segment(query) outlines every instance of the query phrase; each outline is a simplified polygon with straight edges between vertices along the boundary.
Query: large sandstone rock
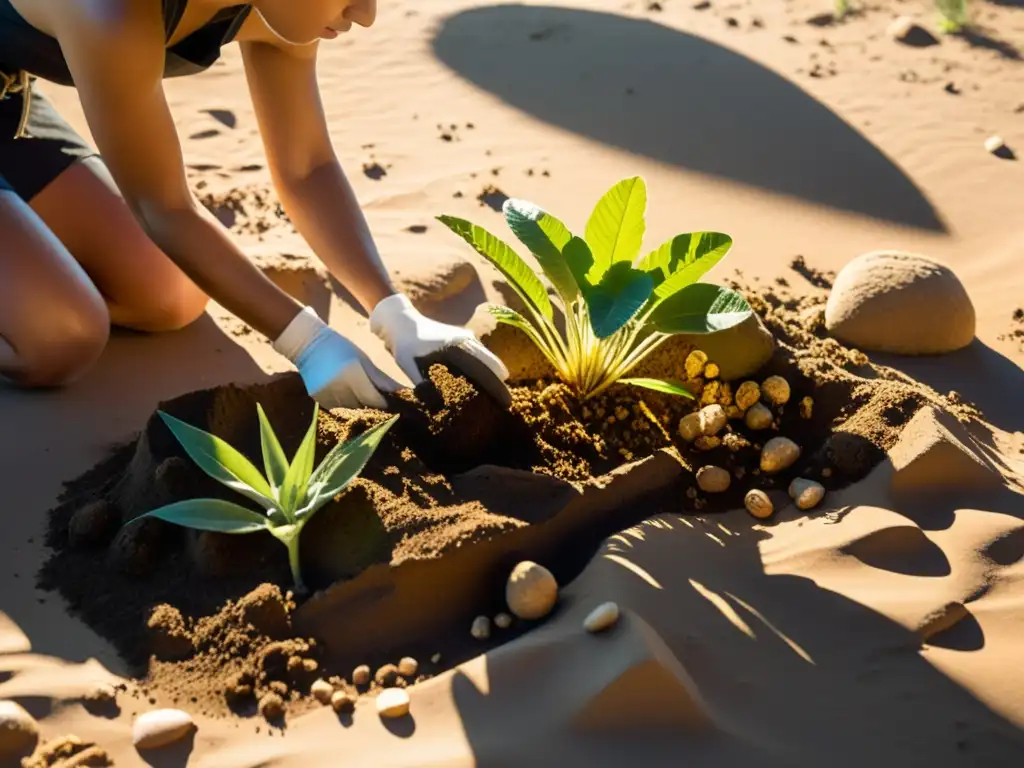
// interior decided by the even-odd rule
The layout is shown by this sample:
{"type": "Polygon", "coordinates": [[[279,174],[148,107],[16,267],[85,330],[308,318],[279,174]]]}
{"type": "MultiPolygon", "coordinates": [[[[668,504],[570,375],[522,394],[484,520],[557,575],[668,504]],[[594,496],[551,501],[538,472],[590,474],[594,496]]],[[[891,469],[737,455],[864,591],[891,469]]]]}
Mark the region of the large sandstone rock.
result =
{"type": "Polygon", "coordinates": [[[925,256],[895,251],[876,251],[859,256],[844,267],[836,278],[825,309],[825,324],[829,332],[838,339],[861,350],[913,355],[936,354],[951,352],[966,346],[973,340],[975,332],[975,311],[963,285],[949,268],[925,256]]]}

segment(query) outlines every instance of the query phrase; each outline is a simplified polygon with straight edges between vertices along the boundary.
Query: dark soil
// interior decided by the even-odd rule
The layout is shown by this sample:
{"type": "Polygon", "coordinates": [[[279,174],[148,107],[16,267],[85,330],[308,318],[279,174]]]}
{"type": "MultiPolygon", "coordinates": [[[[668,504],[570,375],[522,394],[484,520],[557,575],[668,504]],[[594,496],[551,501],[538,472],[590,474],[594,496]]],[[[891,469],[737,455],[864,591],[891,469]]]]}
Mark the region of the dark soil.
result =
{"type": "MultiPolygon", "coordinates": [[[[793,476],[815,477],[832,490],[860,478],[878,462],[919,407],[933,402],[966,417],[971,411],[825,337],[822,321],[823,296],[791,296],[779,289],[747,295],[779,342],[775,357],[753,379],[782,374],[793,389],[790,402],[775,409],[772,429],[753,433],[736,417],[704,451],[678,436],[679,418],[708,403],[731,407],[737,382],[719,382],[714,365],[690,357],[691,346],[664,344],[637,373],[681,379],[696,397],[692,400],[621,387],[581,404],[563,384],[547,379],[513,382],[512,409],[504,410],[456,371],[434,364],[425,383],[392,399],[391,408],[402,415],[363,472],[341,496],[321,509],[301,534],[303,573],[308,584],[323,591],[303,601],[292,594],[285,550],[270,534],[231,535],[187,530],[153,519],[122,525],[163,504],[198,496],[242,500],[195,468],[156,413],[139,436],[72,483],[51,515],[48,542],[55,552],[40,574],[42,586],[60,591],[72,610],[115,645],[138,676],[143,696],[209,714],[273,712],[282,705],[290,714],[312,705],[308,685],[321,676],[344,688],[354,666],[370,662],[387,683],[407,684],[388,664],[408,654],[418,658],[422,677],[480,652],[467,630],[475,614],[501,611],[502,584],[517,559],[543,561],[563,584],[579,573],[605,536],[660,511],[715,511],[739,506],[748,488],[785,489],[793,476]],[[804,449],[797,464],[775,477],[760,474],[760,445],[776,434],[792,438],[804,449]],[[693,474],[706,463],[729,469],[734,479],[727,492],[708,496],[697,489],[693,474]],[[806,396],[814,400],[810,413],[798,406],[806,396]],[[440,650],[440,664],[425,662],[440,650]]],[[[261,402],[288,456],[295,452],[314,409],[298,377],[289,373],[259,387],[227,386],[188,394],[160,405],[162,410],[225,439],[262,467],[256,404],[261,402]]],[[[316,462],[336,445],[388,417],[381,411],[340,409],[319,414],[316,462]]]]}

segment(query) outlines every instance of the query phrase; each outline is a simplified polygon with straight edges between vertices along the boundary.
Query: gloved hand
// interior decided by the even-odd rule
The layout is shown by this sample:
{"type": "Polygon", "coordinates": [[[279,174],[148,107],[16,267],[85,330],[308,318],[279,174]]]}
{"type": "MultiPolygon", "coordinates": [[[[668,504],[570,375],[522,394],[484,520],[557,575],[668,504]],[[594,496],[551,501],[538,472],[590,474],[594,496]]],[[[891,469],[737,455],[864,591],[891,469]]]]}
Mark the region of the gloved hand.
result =
{"type": "Polygon", "coordinates": [[[395,294],[379,302],[370,314],[370,330],[381,339],[400,367],[415,385],[423,380],[419,365],[428,365],[433,362],[448,362],[506,407],[511,403],[511,394],[504,383],[509,374],[505,365],[478,340],[473,332],[465,328],[441,323],[426,317],[416,310],[404,294],[395,294]]]}
{"type": "Polygon", "coordinates": [[[288,359],[296,366],[309,394],[324,408],[348,407],[355,408],[362,406],[385,409],[388,405],[381,393],[396,391],[401,385],[376,367],[355,345],[324,323],[311,307],[305,307],[273,343],[273,348],[288,359]]]}

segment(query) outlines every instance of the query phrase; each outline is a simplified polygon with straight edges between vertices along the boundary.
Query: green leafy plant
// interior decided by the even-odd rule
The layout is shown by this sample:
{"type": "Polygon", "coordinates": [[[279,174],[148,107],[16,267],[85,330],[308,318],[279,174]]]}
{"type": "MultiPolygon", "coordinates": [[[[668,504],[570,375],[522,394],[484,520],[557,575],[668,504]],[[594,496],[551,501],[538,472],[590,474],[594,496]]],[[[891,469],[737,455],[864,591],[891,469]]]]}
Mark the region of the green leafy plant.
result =
{"type": "Polygon", "coordinates": [[[628,374],[662,343],[675,334],[706,334],[732,327],[750,317],[751,309],[741,295],[724,287],[696,281],[725,257],[733,242],[730,236],[716,232],[695,232],[677,235],[641,258],[640,254],[645,228],[646,186],[639,176],[618,181],[597,203],[586,224],[583,237],[575,236],[561,221],[532,203],[517,199],[508,199],[502,208],[508,226],[533,255],[561,303],[565,331],[558,329],[551,299],[539,276],[510,246],[480,226],[452,216],[437,217],[503,274],[526,308],[527,317],[508,307],[489,305],[488,309],[498,321],[520,328],[548,359],[561,379],[583,400],[596,396],[617,382],[689,397],[693,396],[677,381],[648,378],[628,378],[628,374]]]}
{"type": "Polygon", "coordinates": [[[840,20],[844,19],[849,14],[851,10],[850,0],[835,0],[834,4],[835,6],[834,15],[835,19],[840,20]]]}
{"type": "Polygon", "coordinates": [[[157,412],[191,459],[209,476],[261,506],[262,514],[230,501],[210,498],[189,499],[163,506],[142,515],[129,523],[146,518],[156,518],[193,529],[233,534],[243,534],[266,530],[286,546],[295,587],[304,591],[299,558],[299,538],[303,528],[320,508],[339,495],[362,470],[387,432],[399,417],[395,416],[371,428],[356,438],[334,446],[315,470],[313,466],[319,406],[315,406],[312,421],[297,451],[289,463],[261,405],[257,405],[265,476],[242,454],[222,439],[186,423],[162,411],[157,412]]]}
{"type": "Polygon", "coordinates": [[[970,22],[967,7],[967,0],[936,0],[936,6],[942,17],[940,24],[943,32],[949,34],[956,34],[963,31],[969,26],[970,22]]]}

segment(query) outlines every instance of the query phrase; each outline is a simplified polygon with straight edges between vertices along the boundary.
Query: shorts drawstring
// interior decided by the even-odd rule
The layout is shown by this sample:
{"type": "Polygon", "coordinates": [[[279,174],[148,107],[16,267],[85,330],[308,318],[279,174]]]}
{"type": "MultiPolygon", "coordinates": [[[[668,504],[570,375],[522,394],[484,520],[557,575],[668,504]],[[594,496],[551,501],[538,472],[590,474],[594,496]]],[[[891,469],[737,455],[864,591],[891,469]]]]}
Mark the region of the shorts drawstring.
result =
{"type": "Polygon", "coordinates": [[[15,138],[24,138],[30,114],[31,105],[32,85],[30,74],[23,69],[16,75],[10,75],[0,71],[0,100],[4,99],[9,95],[22,94],[23,101],[21,114],[15,138]]]}

